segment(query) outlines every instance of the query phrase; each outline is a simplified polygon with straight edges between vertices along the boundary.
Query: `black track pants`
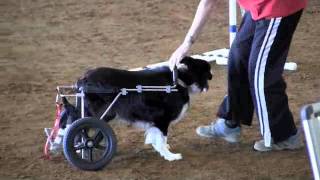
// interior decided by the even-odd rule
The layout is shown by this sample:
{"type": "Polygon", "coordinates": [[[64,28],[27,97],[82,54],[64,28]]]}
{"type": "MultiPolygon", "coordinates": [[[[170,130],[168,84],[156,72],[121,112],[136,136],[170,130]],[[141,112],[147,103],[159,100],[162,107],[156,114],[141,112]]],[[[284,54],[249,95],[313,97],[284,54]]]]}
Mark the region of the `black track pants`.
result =
{"type": "Polygon", "coordinates": [[[274,142],[282,141],[297,132],[292,115],[289,109],[288,100],[286,93],[286,84],[282,76],[284,66],[288,53],[289,48],[293,35],[303,10],[289,16],[269,19],[264,19],[256,21],[252,19],[250,13],[246,12],[243,19],[238,32],[230,50],[228,66],[228,94],[224,99],[218,111],[218,117],[224,118],[230,121],[226,124],[241,125],[239,124],[251,125],[253,113],[255,111],[259,120],[261,133],[265,141],[265,146],[270,146],[272,138],[274,142]]]}

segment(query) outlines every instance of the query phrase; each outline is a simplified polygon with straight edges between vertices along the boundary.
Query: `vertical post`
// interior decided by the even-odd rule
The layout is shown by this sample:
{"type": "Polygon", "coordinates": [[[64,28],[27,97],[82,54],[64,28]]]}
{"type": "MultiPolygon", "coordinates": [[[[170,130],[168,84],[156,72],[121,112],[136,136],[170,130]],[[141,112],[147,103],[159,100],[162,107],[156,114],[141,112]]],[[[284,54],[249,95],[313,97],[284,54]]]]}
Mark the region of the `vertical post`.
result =
{"type": "Polygon", "coordinates": [[[229,44],[231,48],[232,43],[235,38],[237,30],[237,4],[236,0],[229,0],[229,44]]]}

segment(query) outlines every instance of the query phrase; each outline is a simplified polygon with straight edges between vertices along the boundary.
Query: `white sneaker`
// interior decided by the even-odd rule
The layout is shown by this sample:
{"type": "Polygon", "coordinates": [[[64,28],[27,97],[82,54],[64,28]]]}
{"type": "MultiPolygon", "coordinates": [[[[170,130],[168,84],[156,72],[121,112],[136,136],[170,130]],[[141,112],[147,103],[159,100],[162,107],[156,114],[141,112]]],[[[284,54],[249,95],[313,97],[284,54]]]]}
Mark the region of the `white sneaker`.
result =
{"type": "Polygon", "coordinates": [[[199,136],[213,138],[221,138],[231,143],[236,143],[240,141],[240,127],[232,128],[227,127],[225,123],[225,119],[219,118],[216,122],[211,124],[212,125],[205,126],[201,126],[196,129],[196,132],[199,136]]]}
{"type": "Polygon", "coordinates": [[[298,131],[296,134],[291,136],[286,140],[276,143],[271,142],[271,147],[266,147],[263,139],[255,142],[254,146],[254,150],[262,152],[265,152],[275,150],[279,151],[282,150],[295,150],[303,147],[303,144],[300,137],[300,133],[298,131]]]}

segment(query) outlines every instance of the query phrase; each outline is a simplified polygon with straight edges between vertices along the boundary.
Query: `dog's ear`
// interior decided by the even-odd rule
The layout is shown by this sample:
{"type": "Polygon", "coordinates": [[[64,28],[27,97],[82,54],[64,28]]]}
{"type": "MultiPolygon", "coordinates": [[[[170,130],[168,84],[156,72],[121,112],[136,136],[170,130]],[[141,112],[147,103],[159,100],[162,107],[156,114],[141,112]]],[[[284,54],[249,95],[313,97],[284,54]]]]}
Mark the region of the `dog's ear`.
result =
{"type": "Polygon", "coordinates": [[[196,60],[194,58],[187,56],[185,56],[180,62],[181,65],[185,67],[184,68],[185,70],[189,70],[193,68],[193,62],[196,60]]]}
{"type": "Polygon", "coordinates": [[[189,56],[185,56],[180,62],[182,64],[184,64],[188,66],[190,63],[191,62],[195,60],[195,59],[189,56]]]}
{"type": "Polygon", "coordinates": [[[181,61],[181,62],[185,62],[189,60],[191,60],[191,61],[195,59],[189,56],[185,56],[181,61]]]}
{"type": "Polygon", "coordinates": [[[177,69],[181,71],[187,71],[188,70],[188,66],[184,64],[181,63],[177,65],[177,69]]]}
{"type": "Polygon", "coordinates": [[[178,78],[182,80],[186,85],[190,85],[194,82],[193,75],[190,70],[192,69],[190,68],[193,68],[191,64],[190,59],[192,62],[192,58],[188,57],[184,57],[180,62],[181,63],[177,66],[178,72],[178,78]]]}

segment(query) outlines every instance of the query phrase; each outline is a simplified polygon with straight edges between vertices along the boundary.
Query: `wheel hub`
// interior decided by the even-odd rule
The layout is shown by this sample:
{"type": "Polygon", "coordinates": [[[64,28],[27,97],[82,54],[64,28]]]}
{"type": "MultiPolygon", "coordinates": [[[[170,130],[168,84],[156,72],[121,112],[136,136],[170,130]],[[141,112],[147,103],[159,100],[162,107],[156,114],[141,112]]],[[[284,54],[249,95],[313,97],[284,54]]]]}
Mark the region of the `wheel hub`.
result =
{"type": "Polygon", "coordinates": [[[94,142],[92,140],[88,140],[86,143],[86,145],[88,148],[92,148],[94,146],[94,142]]]}

